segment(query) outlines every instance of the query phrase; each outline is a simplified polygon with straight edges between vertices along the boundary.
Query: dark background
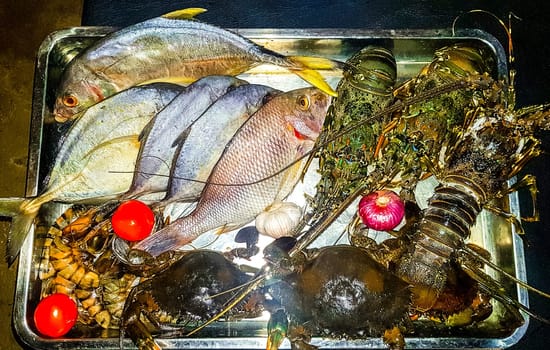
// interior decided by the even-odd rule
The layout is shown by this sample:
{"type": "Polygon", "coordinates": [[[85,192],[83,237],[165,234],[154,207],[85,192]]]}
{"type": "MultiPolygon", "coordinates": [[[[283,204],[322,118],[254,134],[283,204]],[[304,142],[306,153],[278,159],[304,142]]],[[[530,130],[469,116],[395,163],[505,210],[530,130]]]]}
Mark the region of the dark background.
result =
{"type": "MultiPolygon", "coordinates": [[[[190,1],[134,0],[115,1],[109,0],[84,1],[82,25],[126,26],[174,10],[190,7],[203,7],[209,11],[199,16],[200,20],[226,28],[341,28],[396,29],[450,28],[455,17],[473,9],[488,10],[507,22],[508,14],[512,12],[521,19],[512,21],[514,51],[516,60],[517,78],[517,107],[550,102],[550,91],[548,87],[550,76],[550,48],[548,36],[550,32],[550,12],[544,2],[528,1],[401,1],[317,0],[289,1],[283,0],[249,1],[245,0],[225,1],[190,1]]],[[[528,279],[529,284],[550,292],[548,269],[550,265],[550,207],[548,201],[550,194],[549,157],[546,152],[525,168],[522,174],[534,174],[539,182],[538,206],[543,217],[539,223],[525,223],[526,243],[525,251],[528,279]]],[[[541,349],[550,346],[550,327],[532,319],[527,333],[513,349],[541,349]]],[[[486,30],[501,40],[506,49],[506,39],[503,32],[488,15],[465,15],[457,24],[486,30]]],[[[530,294],[530,307],[538,314],[550,319],[550,300],[530,294]]],[[[550,133],[541,133],[543,149],[550,150],[550,133]]],[[[529,202],[527,195],[520,193],[522,207],[527,207],[529,202]]]]}

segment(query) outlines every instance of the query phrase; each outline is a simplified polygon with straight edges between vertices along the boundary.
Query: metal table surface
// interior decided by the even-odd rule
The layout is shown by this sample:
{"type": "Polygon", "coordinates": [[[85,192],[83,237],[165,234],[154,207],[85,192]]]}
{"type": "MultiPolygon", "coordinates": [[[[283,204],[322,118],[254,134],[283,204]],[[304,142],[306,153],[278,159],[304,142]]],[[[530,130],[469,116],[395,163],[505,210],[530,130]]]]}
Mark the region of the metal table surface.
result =
{"type": "MultiPolygon", "coordinates": [[[[84,1],[82,25],[126,26],[174,10],[189,7],[203,7],[209,11],[200,15],[200,20],[226,28],[348,28],[391,29],[450,28],[456,16],[473,9],[487,10],[506,20],[511,11],[521,19],[512,21],[514,51],[516,59],[517,79],[517,106],[550,102],[550,90],[547,86],[550,78],[550,43],[546,36],[550,31],[550,11],[540,8],[546,6],[533,1],[471,1],[411,0],[407,1],[369,0],[303,0],[298,2],[290,0],[266,1],[237,0],[227,1],[206,0],[200,1],[147,0],[92,0],[84,1]]],[[[539,186],[538,206],[543,220],[536,223],[525,223],[525,251],[528,283],[550,292],[550,281],[546,274],[550,264],[550,240],[546,239],[550,234],[550,202],[550,156],[544,153],[523,170],[522,174],[532,174],[537,177],[539,186]]],[[[513,349],[545,349],[550,342],[550,326],[531,319],[527,333],[513,349]]],[[[506,45],[504,31],[487,15],[466,15],[459,20],[458,25],[478,27],[492,33],[506,45]]],[[[550,301],[530,293],[530,304],[533,311],[550,319],[550,301]]],[[[550,133],[541,133],[543,150],[550,150],[550,133]]],[[[520,193],[521,207],[529,207],[530,200],[525,193],[520,193]]]]}

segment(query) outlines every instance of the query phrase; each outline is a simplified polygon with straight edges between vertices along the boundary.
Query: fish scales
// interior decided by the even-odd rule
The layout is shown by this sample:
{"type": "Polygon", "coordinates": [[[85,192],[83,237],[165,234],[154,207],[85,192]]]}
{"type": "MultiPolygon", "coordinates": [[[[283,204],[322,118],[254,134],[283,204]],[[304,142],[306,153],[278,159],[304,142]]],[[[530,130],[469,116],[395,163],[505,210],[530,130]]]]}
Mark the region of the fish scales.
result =
{"type": "Polygon", "coordinates": [[[84,56],[92,65],[96,61],[107,68],[99,72],[105,77],[116,78],[119,85],[126,85],[134,82],[128,78],[124,80],[122,75],[127,71],[126,63],[136,68],[136,75],[141,74],[144,78],[151,79],[157,77],[146,64],[142,55],[135,55],[135,50],[142,50],[147,53],[149,60],[157,59],[165,62],[175,59],[184,61],[178,66],[172,66],[166,65],[167,76],[183,76],[197,79],[207,72],[211,74],[221,74],[228,71],[238,74],[248,69],[253,65],[263,62],[288,67],[292,65],[283,56],[258,46],[251,41],[230,31],[197,21],[177,20],[158,17],[117,32],[118,42],[108,39],[103,39],[96,51],[84,56]],[[162,51],[167,44],[175,45],[171,51],[162,51]],[[178,40],[167,42],[169,35],[178,40]],[[120,56],[126,60],[122,66],[120,56]]]}
{"type": "Polygon", "coordinates": [[[213,103],[230,90],[236,87],[247,83],[242,80],[229,76],[208,76],[197,81],[189,86],[175,97],[168,105],[149,122],[140,135],[141,146],[131,187],[123,197],[128,198],[145,194],[166,191],[169,183],[169,177],[173,159],[178,147],[176,143],[181,134],[193,124],[196,120],[201,118],[203,114],[213,103]]]}
{"type": "Polygon", "coordinates": [[[320,132],[331,97],[313,87],[295,90],[276,96],[257,111],[238,131],[228,145],[212,172],[195,210],[190,214],[177,220],[134,246],[138,250],[143,250],[155,256],[165,251],[176,249],[190,242],[204,232],[215,229],[220,233],[234,229],[247,223],[271,204],[286,197],[298,181],[306,161],[301,161],[288,169],[281,171],[313,148],[314,143],[320,132]]]}
{"type": "Polygon", "coordinates": [[[176,18],[167,16],[154,18],[117,31],[103,38],[74,58],[66,68],[60,83],[54,108],[54,114],[57,121],[61,122],[72,119],[77,112],[118,91],[137,84],[153,80],[175,79],[189,83],[207,75],[237,75],[259,64],[266,63],[285,67],[305,80],[331,94],[336,94],[332,88],[315,69],[337,69],[341,63],[324,58],[284,56],[255,44],[250,40],[230,31],[191,19],[192,15],[182,18],[176,18]]]}
{"type": "Polygon", "coordinates": [[[138,136],[146,124],[172,100],[184,88],[171,84],[157,83],[146,86],[133,87],[118,94],[100,104],[93,106],[84,113],[68,132],[68,135],[61,147],[45,187],[45,192],[37,198],[51,196],[54,200],[71,202],[93,197],[108,196],[125,191],[131,183],[133,166],[128,168],[121,164],[126,158],[131,164],[135,162],[139,148],[138,136]],[[101,150],[104,146],[113,145],[117,142],[127,143],[127,138],[131,138],[127,154],[113,163],[110,157],[111,164],[106,163],[102,166],[90,169],[89,162],[95,159],[100,160],[94,153],[99,152],[102,156],[107,155],[101,150]],[[87,178],[94,183],[104,180],[105,185],[97,188],[86,186],[85,178],[80,178],[83,182],[74,183],[71,191],[62,188],[68,185],[67,179],[81,172],[88,172],[92,174],[87,178]],[[100,172],[105,176],[96,177],[96,170],[100,172]],[[128,171],[118,174],[109,171],[128,171]],[[81,135],[87,135],[84,142],[81,135]],[[117,182],[117,178],[126,180],[117,182]],[[59,187],[59,191],[53,189],[59,187]]]}
{"type": "Polygon", "coordinates": [[[159,205],[163,206],[174,201],[183,201],[196,200],[203,188],[204,184],[221,155],[224,149],[235,133],[267,100],[281,92],[267,86],[255,84],[251,84],[238,87],[224,95],[213,104],[208,109],[192,126],[188,134],[178,150],[178,154],[171,175],[167,196],[159,205]]]}
{"type": "Polygon", "coordinates": [[[50,201],[77,202],[103,199],[127,191],[131,183],[139,146],[138,135],[149,120],[180,92],[183,87],[173,84],[157,83],[144,86],[134,87],[113,96],[89,108],[72,125],[62,143],[51,171],[45,182],[43,193],[36,197],[22,200],[18,206],[11,203],[0,202],[0,213],[8,209],[12,220],[7,248],[7,259],[10,264],[14,261],[23,243],[42,204],[50,201]],[[117,160],[115,165],[113,159],[117,160]]]}
{"type": "Polygon", "coordinates": [[[64,181],[62,174],[67,173],[66,167],[71,166],[76,170],[82,166],[76,160],[85,158],[86,154],[106,141],[130,135],[138,135],[151,117],[169,103],[183,88],[178,85],[159,83],[135,87],[115,95],[104,103],[92,107],[79,118],[71,127],[62,139],[56,156],[55,165],[45,181],[45,191],[49,188],[52,181],[64,181]],[[83,143],[82,134],[87,136],[83,143]]]}

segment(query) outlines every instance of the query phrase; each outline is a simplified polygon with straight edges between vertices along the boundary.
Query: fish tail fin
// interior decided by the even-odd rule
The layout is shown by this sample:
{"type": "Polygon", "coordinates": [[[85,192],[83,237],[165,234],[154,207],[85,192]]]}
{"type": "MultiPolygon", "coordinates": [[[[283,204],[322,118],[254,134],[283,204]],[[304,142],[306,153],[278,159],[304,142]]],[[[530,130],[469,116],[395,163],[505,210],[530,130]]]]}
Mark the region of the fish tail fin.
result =
{"type": "Polygon", "coordinates": [[[192,19],[197,15],[198,15],[207,11],[206,9],[202,8],[185,8],[187,9],[183,9],[170,12],[161,16],[164,18],[171,19],[192,19]]]}
{"type": "Polygon", "coordinates": [[[28,199],[17,197],[10,197],[8,198],[4,198],[0,199],[0,217],[12,217],[20,213],[22,206],[24,202],[28,201],[28,199]]]}
{"type": "Polygon", "coordinates": [[[155,257],[165,252],[176,250],[193,241],[197,236],[190,227],[189,216],[179,219],[141,241],[131,248],[131,249],[144,251],[155,257]]]}
{"type": "Polygon", "coordinates": [[[25,239],[28,234],[36,216],[37,216],[39,206],[30,205],[33,201],[32,199],[14,198],[8,198],[0,200],[0,216],[11,217],[12,219],[6,246],[6,254],[5,258],[9,266],[10,264],[11,266],[17,257],[25,239]]]}
{"type": "Polygon", "coordinates": [[[315,70],[333,70],[341,68],[340,62],[325,58],[304,56],[289,56],[287,58],[292,65],[289,69],[304,80],[328,94],[335,97],[338,96],[336,92],[326,81],[320,73],[315,70]]]}
{"type": "Polygon", "coordinates": [[[324,79],[317,71],[308,69],[296,70],[291,69],[293,73],[297,75],[301,78],[315,87],[328,94],[334,97],[337,97],[337,93],[324,79]]]}
{"type": "Polygon", "coordinates": [[[344,67],[345,63],[335,60],[327,58],[322,57],[302,56],[287,56],[287,59],[294,64],[306,68],[317,70],[340,70],[344,67]]]}

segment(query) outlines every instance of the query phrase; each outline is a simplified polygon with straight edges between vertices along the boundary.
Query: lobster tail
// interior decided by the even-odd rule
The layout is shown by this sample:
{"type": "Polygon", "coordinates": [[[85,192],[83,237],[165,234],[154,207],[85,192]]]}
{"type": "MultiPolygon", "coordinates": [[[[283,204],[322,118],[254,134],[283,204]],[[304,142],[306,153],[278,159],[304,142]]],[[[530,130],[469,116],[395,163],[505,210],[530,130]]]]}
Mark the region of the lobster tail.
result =
{"type": "Polygon", "coordinates": [[[413,234],[412,241],[415,242],[400,261],[397,267],[397,274],[406,281],[414,285],[413,290],[415,307],[421,310],[429,309],[445,286],[450,262],[454,257],[456,251],[464,247],[464,240],[470,236],[470,230],[482,208],[477,191],[472,191],[471,187],[459,182],[449,181],[435,189],[435,193],[430,200],[428,206],[424,211],[416,230],[413,234]]]}
{"type": "Polygon", "coordinates": [[[436,235],[441,234],[441,228],[444,227],[447,235],[437,239],[448,246],[455,247],[462,244],[463,239],[468,238],[470,234],[470,229],[476,221],[477,216],[482,208],[476,197],[462,189],[448,185],[438,187],[425,212],[424,218],[420,224],[420,229],[427,235],[435,239],[436,235]]]}

